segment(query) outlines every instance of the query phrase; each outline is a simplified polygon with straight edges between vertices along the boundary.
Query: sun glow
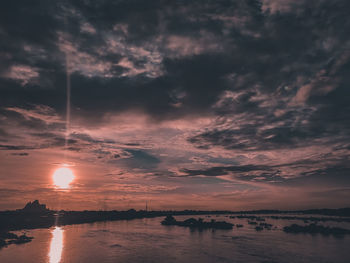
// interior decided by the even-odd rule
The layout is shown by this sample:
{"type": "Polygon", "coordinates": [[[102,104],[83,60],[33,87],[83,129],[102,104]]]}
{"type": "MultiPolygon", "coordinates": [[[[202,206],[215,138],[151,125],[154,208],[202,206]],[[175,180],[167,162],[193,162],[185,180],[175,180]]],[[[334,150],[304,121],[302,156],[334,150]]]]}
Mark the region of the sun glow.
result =
{"type": "Polygon", "coordinates": [[[70,185],[74,179],[74,175],[72,170],[69,168],[65,166],[64,166],[55,170],[54,174],[53,175],[53,181],[55,186],[61,189],[66,189],[70,188],[70,185]]]}

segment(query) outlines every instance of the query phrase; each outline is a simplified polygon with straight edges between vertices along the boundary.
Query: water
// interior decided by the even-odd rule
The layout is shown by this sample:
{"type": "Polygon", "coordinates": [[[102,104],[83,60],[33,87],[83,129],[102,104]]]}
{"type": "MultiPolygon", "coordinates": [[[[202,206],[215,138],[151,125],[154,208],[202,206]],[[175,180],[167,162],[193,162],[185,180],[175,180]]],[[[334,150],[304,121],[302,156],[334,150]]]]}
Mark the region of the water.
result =
{"type": "MultiPolygon", "coordinates": [[[[60,228],[40,229],[26,231],[27,235],[34,236],[34,240],[30,243],[19,245],[11,245],[0,250],[0,263],[10,262],[47,263],[97,262],[101,263],[108,262],[116,263],[121,262],[186,262],[190,263],[237,262],[262,262],[266,263],[281,262],[349,262],[350,235],[340,238],[329,236],[302,234],[287,234],[280,229],[284,226],[294,223],[303,224],[301,220],[278,220],[266,219],[267,223],[273,224],[277,229],[256,232],[253,225],[247,225],[247,219],[232,219],[222,216],[218,217],[214,216],[205,220],[215,219],[244,224],[243,228],[228,230],[214,230],[192,231],[188,228],[173,226],[161,226],[160,221],[164,218],[141,219],[126,221],[115,221],[91,224],[71,225],[60,228]]],[[[323,225],[341,226],[350,229],[350,223],[337,223],[327,222],[323,225]]],[[[190,216],[175,217],[182,220],[190,216]]]]}

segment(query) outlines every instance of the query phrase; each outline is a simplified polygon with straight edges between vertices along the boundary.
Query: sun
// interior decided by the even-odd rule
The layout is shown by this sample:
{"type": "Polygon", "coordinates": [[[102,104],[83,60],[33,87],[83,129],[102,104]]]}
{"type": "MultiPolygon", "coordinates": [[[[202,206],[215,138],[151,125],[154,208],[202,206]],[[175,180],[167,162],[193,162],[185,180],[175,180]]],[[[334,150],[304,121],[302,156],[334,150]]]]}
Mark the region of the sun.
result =
{"type": "Polygon", "coordinates": [[[53,174],[53,182],[55,186],[61,189],[66,189],[70,188],[70,185],[74,179],[74,174],[72,170],[70,168],[63,166],[64,167],[57,168],[53,174]]]}

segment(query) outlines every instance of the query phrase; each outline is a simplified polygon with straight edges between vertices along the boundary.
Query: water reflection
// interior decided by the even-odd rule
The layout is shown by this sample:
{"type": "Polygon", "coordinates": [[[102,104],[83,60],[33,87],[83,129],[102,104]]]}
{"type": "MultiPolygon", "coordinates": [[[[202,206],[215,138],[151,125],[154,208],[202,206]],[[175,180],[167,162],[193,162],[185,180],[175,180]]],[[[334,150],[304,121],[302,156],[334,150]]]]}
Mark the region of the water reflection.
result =
{"type": "Polygon", "coordinates": [[[61,261],[61,257],[63,248],[63,236],[64,230],[59,227],[55,227],[55,228],[52,232],[52,236],[49,253],[49,262],[52,263],[58,263],[61,261]]]}

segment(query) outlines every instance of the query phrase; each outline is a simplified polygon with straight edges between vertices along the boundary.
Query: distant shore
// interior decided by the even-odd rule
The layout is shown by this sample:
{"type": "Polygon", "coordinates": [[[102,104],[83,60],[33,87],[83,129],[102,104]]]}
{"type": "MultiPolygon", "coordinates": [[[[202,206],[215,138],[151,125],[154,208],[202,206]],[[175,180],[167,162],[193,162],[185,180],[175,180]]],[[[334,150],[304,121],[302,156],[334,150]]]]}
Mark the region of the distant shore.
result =
{"type": "Polygon", "coordinates": [[[21,209],[13,211],[4,211],[0,212],[0,230],[12,231],[24,229],[47,228],[57,225],[58,226],[74,224],[92,223],[102,221],[127,220],[146,218],[160,217],[170,215],[176,216],[187,215],[237,215],[248,218],[254,217],[254,214],[260,214],[271,215],[270,217],[274,219],[297,219],[315,221],[327,221],[350,222],[350,208],[343,208],[341,209],[323,209],[303,210],[291,211],[269,210],[241,211],[198,211],[194,210],[172,211],[149,211],[141,210],[137,211],[133,209],[125,211],[62,211],[56,211],[47,209],[40,211],[31,211],[21,209]],[[298,217],[290,215],[318,215],[322,217],[310,216],[312,217],[298,217]]]}

